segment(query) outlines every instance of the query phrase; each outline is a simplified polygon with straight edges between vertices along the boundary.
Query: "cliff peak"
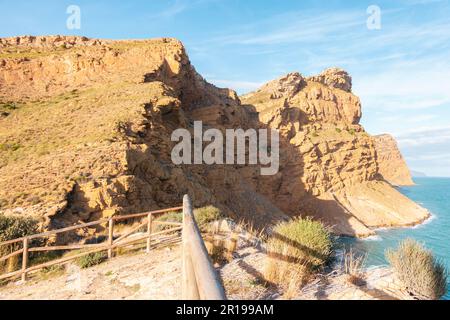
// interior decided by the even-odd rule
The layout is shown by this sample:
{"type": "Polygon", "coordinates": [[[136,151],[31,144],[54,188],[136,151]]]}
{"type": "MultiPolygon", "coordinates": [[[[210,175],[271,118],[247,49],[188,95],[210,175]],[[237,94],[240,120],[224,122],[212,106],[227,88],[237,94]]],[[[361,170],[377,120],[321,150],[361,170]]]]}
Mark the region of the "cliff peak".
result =
{"type": "Polygon", "coordinates": [[[284,97],[291,97],[298,93],[302,88],[305,83],[305,79],[300,73],[296,72],[292,72],[279,78],[269,82],[262,86],[257,92],[262,92],[269,93],[271,99],[278,99],[284,97]]]}
{"type": "Polygon", "coordinates": [[[343,90],[347,92],[351,92],[352,88],[352,79],[348,72],[340,68],[335,67],[333,68],[328,68],[318,75],[307,78],[310,81],[318,82],[331,87],[343,90]]]}

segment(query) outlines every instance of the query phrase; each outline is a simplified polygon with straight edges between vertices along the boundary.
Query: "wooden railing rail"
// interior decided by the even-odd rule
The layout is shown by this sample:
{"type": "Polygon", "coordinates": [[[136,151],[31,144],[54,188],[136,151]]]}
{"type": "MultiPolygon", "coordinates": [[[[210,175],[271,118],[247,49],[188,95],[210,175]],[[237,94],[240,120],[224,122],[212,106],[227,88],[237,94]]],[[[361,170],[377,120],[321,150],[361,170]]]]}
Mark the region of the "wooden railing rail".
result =
{"type": "MultiPolygon", "coordinates": [[[[113,257],[114,249],[121,247],[127,247],[146,240],[146,253],[151,252],[152,239],[166,234],[170,235],[176,232],[182,231],[182,259],[183,263],[182,276],[182,298],[188,300],[226,300],[225,291],[209,257],[206,247],[194,217],[192,204],[190,198],[186,195],[183,200],[183,206],[144,213],[118,216],[37,234],[0,243],[0,246],[22,243],[22,248],[0,258],[0,263],[16,256],[22,255],[22,265],[20,270],[0,275],[0,280],[21,276],[25,282],[28,274],[49,267],[65,263],[90,254],[107,251],[109,259],[113,257]],[[107,240],[100,244],[78,244],[54,246],[30,247],[32,240],[52,236],[63,233],[94,226],[105,224],[107,229],[107,240]],[[65,257],[34,266],[29,266],[29,253],[53,251],[68,251],[80,249],[87,250],[78,254],[65,257]],[[116,222],[131,219],[146,218],[116,239],[114,237],[114,230],[116,222]],[[155,221],[154,216],[170,212],[175,212],[183,210],[183,223],[160,221],[155,221]],[[168,226],[170,229],[154,232],[154,225],[168,226]],[[135,233],[145,227],[146,231],[138,234],[135,233]]],[[[172,237],[167,239],[158,238],[158,242],[171,241],[172,237]]]]}
{"type": "Polygon", "coordinates": [[[210,259],[204,242],[194,216],[191,200],[188,195],[185,195],[183,205],[183,233],[182,237],[183,241],[183,253],[182,296],[184,300],[226,300],[225,292],[218,275],[210,259]]]}
{"type": "Polygon", "coordinates": [[[56,230],[41,233],[7,241],[1,242],[0,247],[18,243],[22,243],[22,248],[0,258],[0,263],[18,255],[22,255],[22,265],[20,270],[4,274],[0,274],[0,280],[21,276],[23,281],[26,281],[27,275],[32,272],[37,271],[52,266],[65,263],[93,253],[107,251],[109,259],[113,257],[113,250],[122,247],[126,247],[142,241],[146,240],[146,250],[148,254],[151,250],[152,238],[166,234],[170,234],[182,230],[182,224],[175,222],[155,221],[153,216],[171,212],[181,211],[183,207],[178,207],[137,214],[133,214],[113,217],[56,230]],[[30,247],[31,241],[35,239],[48,237],[63,233],[94,226],[102,224],[107,224],[108,232],[108,237],[106,242],[98,244],[79,244],[55,246],[34,247],[30,247]],[[34,266],[29,266],[29,253],[37,252],[64,251],[77,250],[80,249],[87,249],[87,251],[74,255],[65,257],[34,266]],[[141,223],[115,240],[114,238],[114,230],[115,222],[124,220],[144,218],[147,218],[141,223]],[[165,225],[175,227],[155,233],[153,231],[154,225],[165,225]],[[146,232],[142,235],[128,239],[136,232],[146,226],[146,232]]]}
{"type": "Polygon", "coordinates": [[[153,211],[146,213],[135,214],[116,216],[112,218],[116,221],[118,221],[125,220],[135,218],[140,218],[145,217],[149,215],[154,215],[172,212],[177,212],[182,210],[184,208],[181,206],[179,207],[177,207],[166,209],[161,210],[153,211]]]}

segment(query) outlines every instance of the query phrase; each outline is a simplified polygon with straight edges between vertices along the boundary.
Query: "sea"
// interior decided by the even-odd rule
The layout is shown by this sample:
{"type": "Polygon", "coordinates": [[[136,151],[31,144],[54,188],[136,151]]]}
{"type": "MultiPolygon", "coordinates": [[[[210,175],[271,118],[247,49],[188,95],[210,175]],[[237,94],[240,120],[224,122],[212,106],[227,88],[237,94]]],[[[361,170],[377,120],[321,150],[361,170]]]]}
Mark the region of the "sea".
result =
{"type": "MultiPolygon", "coordinates": [[[[398,188],[399,191],[431,212],[432,216],[429,220],[422,224],[414,227],[407,228],[385,229],[381,229],[377,231],[377,235],[366,239],[341,238],[339,241],[339,246],[348,248],[353,247],[353,251],[367,254],[366,267],[384,266],[388,264],[385,257],[385,251],[389,248],[396,248],[401,241],[408,238],[412,238],[424,244],[427,248],[432,250],[437,258],[441,260],[447,267],[450,272],[450,178],[414,178],[416,186],[398,188]]],[[[450,280],[447,295],[442,299],[450,300],[450,280]]]]}

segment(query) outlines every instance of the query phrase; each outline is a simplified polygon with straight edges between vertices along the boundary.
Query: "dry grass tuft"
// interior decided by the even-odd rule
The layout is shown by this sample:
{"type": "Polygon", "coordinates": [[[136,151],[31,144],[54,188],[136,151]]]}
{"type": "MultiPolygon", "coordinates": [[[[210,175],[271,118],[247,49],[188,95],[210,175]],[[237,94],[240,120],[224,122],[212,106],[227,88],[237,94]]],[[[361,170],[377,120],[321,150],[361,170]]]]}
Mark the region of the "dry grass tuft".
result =
{"type": "Polygon", "coordinates": [[[343,271],[347,278],[347,282],[354,285],[358,286],[362,286],[366,284],[364,277],[365,277],[364,266],[367,256],[368,255],[357,254],[351,249],[348,251],[344,250],[343,255],[343,271]]]}
{"type": "Polygon", "coordinates": [[[210,234],[205,237],[205,245],[212,260],[215,263],[222,264],[220,263],[231,262],[233,259],[233,254],[236,253],[239,236],[238,232],[233,232],[229,235],[219,234],[210,234]]]}
{"type": "Polygon", "coordinates": [[[295,298],[298,294],[300,288],[306,284],[310,277],[310,273],[306,265],[302,264],[297,264],[279,260],[269,256],[267,259],[264,271],[264,277],[268,285],[275,285],[282,288],[284,293],[283,296],[286,299],[290,299],[295,298]]]}
{"type": "Polygon", "coordinates": [[[447,280],[448,274],[443,264],[434,257],[432,252],[426,249],[423,245],[412,239],[407,239],[401,243],[396,250],[387,250],[386,257],[395,271],[400,281],[405,285],[408,292],[420,299],[427,300],[438,300],[447,292],[447,280]]]}

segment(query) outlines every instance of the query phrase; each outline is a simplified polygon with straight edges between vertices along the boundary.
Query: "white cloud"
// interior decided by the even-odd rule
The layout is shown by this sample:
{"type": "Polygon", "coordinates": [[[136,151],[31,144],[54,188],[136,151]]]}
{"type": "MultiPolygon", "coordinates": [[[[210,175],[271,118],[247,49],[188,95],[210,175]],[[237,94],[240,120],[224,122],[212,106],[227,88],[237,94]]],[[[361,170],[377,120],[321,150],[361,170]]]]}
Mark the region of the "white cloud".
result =
{"type": "Polygon", "coordinates": [[[427,126],[423,127],[420,127],[416,129],[412,129],[402,133],[396,134],[395,135],[399,144],[403,147],[410,147],[427,146],[439,144],[445,144],[450,143],[450,126],[438,127],[427,126]]]}
{"type": "Polygon", "coordinates": [[[424,161],[443,160],[450,160],[450,153],[431,153],[427,154],[417,155],[405,157],[406,160],[409,161],[424,161]]]}

